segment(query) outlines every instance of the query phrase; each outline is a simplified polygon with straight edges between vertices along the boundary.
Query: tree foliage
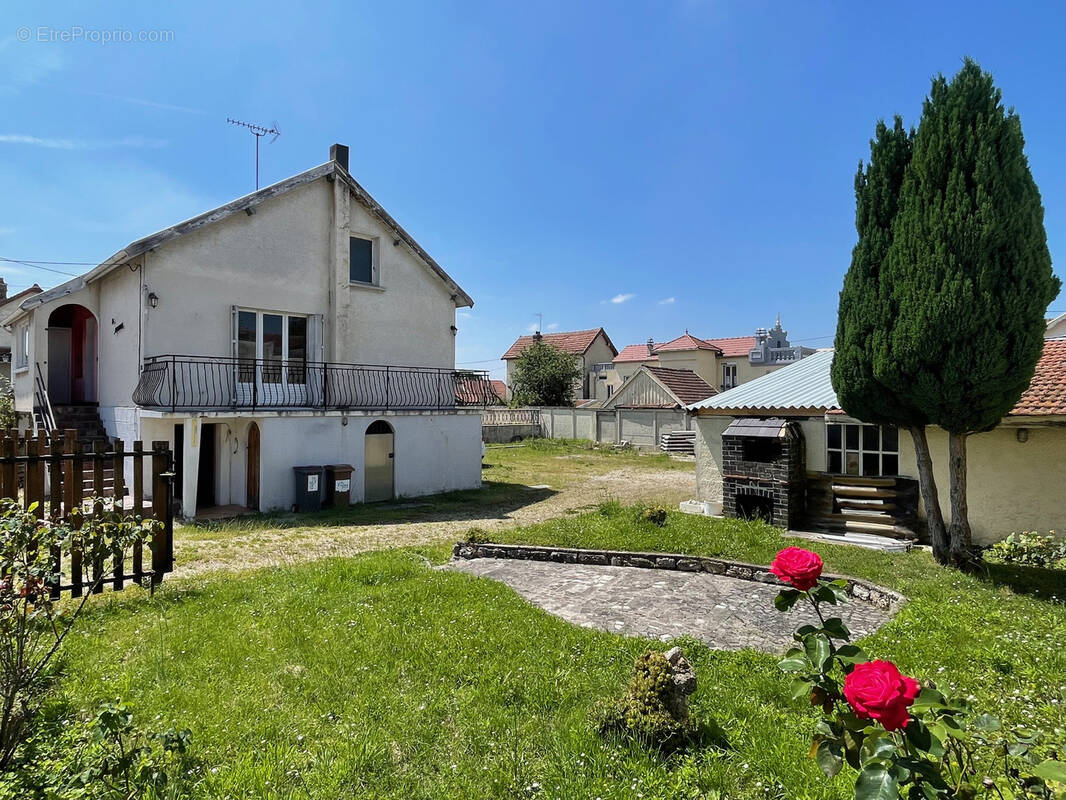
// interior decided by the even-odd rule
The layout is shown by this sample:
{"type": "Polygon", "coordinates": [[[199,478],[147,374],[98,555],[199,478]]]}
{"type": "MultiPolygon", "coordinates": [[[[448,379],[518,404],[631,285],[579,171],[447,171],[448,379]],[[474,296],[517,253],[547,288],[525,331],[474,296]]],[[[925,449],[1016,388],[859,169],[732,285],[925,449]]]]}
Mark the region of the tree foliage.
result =
{"type": "Polygon", "coordinates": [[[992,429],[1011,410],[1031,380],[1042,351],[1046,309],[1062,286],[1052,272],[1040,195],[1026,160],[1020,120],[1013,110],[1005,110],[991,76],[969,58],[950,84],[942,75],[934,80],[914,141],[914,152],[902,184],[892,243],[887,252],[882,279],[890,289],[895,316],[884,349],[875,362],[875,372],[884,385],[950,433],[966,434],[992,429]]]}
{"type": "Polygon", "coordinates": [[[518,356],[512,375],[512,389],[514,400],[518,405],[569,406],[573,405],[575,389],[582,376],[580,361],[569,353],[538,338],[518,356]]]}
{"type": "Polygon", "coordinates": [[[898,117],[892,129],[879,122],[869,161],[856,176],[856,225],[859,237],[841,295],[832,380],[844,411],[866,421],[899,425],[912,430],[935,555],[944,561],[950,541],[951,559],[960,566],[972,560],[966,497],[966,435],[992,429],[1009,412],[1030,382],[1043,347],[1044,312],[1062,286],[1051,270],[1040,196],[1027,162],[1019,117],[1005,107],[991,76],[970,59],[949,83],[942,75],[934,80],[917,131],[909,134],[898,117]],[[952,523],[950,534],[941,542],[943,524],[923,428],[932,423],[949,432],[952,523]]]}

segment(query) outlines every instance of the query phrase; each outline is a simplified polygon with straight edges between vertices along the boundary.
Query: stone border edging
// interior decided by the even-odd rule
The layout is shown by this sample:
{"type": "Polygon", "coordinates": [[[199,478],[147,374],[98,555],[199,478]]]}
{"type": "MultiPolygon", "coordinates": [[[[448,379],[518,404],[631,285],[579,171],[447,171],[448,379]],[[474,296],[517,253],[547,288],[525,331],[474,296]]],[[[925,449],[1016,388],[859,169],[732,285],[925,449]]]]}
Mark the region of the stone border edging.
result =
{"type": "MultiPolygon", "coordinates": [[[[453,547],[453,560],[465,560],[481,558],[516,559],[560,563],[673,570],[717,574],[732,578],[781,586],[785,585],[764,566],[693,555],[647,552],[621,551],[459,541],[453,547]]],[[[849,596],[888,611],[896,611],[907,601],[906,597],[894,591],[869,582],[843,576],[823,575],[828,580],[845,579],[849,596]]]]}

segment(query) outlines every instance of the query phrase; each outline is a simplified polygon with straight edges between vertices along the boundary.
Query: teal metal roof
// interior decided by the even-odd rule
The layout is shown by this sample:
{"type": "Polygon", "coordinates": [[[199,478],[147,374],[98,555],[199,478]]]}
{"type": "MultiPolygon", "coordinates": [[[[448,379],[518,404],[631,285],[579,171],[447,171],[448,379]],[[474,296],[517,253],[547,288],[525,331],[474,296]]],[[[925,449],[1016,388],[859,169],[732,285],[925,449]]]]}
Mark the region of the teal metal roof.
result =
{"type": "Polygon", "coordinates": [[[815,410],[819,412],[839,408],[836,395],[831,382],[830,372],[833,356],[833,350],[821,350],[792,364],[687,407],[691,411],[708,410],[758,412],[815,410]]]}

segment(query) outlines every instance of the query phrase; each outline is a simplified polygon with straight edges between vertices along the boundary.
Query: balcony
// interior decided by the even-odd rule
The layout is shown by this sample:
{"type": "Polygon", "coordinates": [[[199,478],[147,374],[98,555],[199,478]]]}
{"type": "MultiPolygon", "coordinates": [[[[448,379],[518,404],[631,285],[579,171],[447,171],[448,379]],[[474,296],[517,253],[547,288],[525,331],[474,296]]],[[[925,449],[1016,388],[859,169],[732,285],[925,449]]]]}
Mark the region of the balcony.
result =
{"type": "Polygon", "coordinates": [[[174,355],[146,358],[132,400],[139,407],[173,411],[206,410],[444,410],[501,405],[493,390],[486,372],[420,367],[386,366],[174,355]]]}

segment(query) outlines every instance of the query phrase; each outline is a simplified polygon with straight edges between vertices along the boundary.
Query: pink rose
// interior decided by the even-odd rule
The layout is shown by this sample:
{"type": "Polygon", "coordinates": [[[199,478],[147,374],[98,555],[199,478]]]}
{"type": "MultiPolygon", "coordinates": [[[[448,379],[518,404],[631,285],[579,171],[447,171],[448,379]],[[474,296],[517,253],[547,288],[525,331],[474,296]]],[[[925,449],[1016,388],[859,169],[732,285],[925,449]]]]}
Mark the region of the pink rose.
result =
{"type": "Polygon", "coordinates": [[[822,559],[815,553],[805,549],[796,547],[789,547],[780,551],[776,556],[770,567],[770,572],[785,582],[802,591],[808,590],[817,584],[818,579],[822,573],[823,565],[822,559]]]}
{"type": "Polygon", "coordinates": [[[920,686],[915,679],[901,674],[894,663],[878,660],[859,664],[845,677],[843,692],[845,697],[860,718],[877,720],[888,731],[905,728],[909,720],[909,709],[920,692],[920,686]]]}

